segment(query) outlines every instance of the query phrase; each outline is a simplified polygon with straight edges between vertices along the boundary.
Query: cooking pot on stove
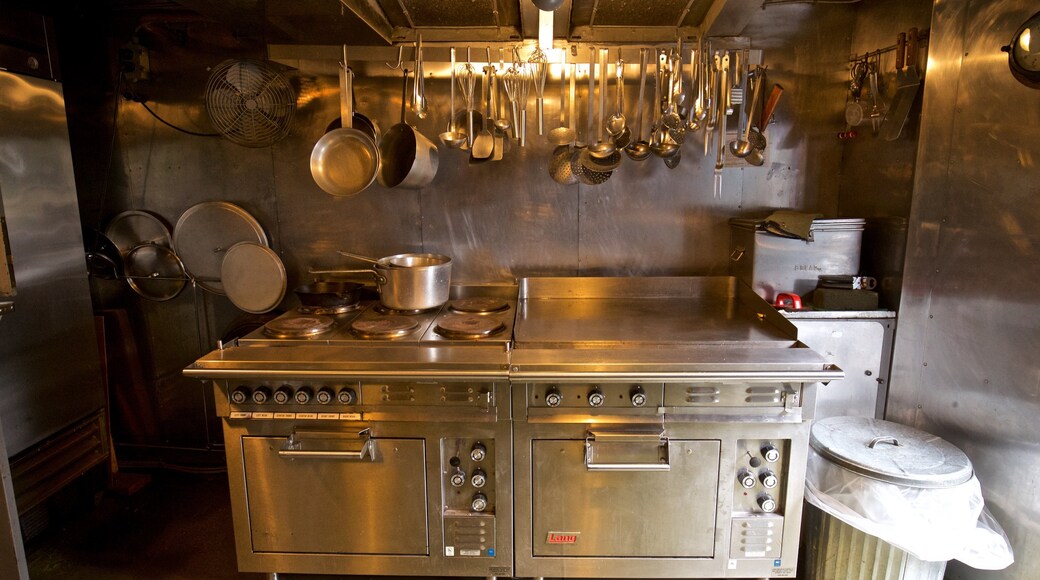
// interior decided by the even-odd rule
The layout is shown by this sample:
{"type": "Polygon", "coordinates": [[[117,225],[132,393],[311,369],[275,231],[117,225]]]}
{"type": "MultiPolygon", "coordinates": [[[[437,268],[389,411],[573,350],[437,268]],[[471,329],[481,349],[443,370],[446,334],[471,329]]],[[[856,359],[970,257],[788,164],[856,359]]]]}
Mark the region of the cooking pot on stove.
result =
{"type": "Polygon", "coordinates": [[[331,281],[317,281],[310,284],[299,286],[294,291],[303,306],[313,308],[336,308],[352,306],[360,301],[363,285],[351,282],[331,281]]]}
{"type": "Polygon", "coordinates": [[[437,254],[399,254],[374,260],[342,252],[342,254],[367,261],[373,264],[373,269],[345,270],[312,270],[311,274],[356,275],[369,275],[374,276],[382,305],[393,310],[424,310],[438,307],[447,302],[450,288],[451,257],[437,254]]]}

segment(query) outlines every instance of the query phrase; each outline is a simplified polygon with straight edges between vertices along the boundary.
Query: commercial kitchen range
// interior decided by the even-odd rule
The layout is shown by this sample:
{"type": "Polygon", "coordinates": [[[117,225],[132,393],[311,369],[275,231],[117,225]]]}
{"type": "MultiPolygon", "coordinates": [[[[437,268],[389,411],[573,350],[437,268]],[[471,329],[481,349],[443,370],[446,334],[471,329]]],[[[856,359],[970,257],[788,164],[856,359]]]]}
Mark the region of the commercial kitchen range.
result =
{"type": "Polygon", "coordinates": [[[844,374],[796,340],[796,328],[748,288],[731,277],[601,278],[523,278],[518,285],[453,286],[448,304],[426,312],[389,312],[376,301],[363,301],[340,313],[288,312],[256,331],[199,359],[184,373],[213,382],[225,435],[239,568],[243,571],[369,575],[572,577],[794,577],[796,569],[808,435],[818,386],[844,374]]]}

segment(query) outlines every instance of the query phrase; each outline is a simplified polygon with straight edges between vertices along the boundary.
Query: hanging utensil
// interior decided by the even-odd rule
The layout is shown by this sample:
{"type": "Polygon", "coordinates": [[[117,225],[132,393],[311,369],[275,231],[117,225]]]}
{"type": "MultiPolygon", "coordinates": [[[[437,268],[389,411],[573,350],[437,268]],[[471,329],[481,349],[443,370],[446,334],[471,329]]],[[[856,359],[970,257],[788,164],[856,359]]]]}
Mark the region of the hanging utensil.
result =
{"type": "Polygon", "coordinates": [[[597,142],[589,144],[589,154],[593,157],[602,159],[610,156],[616,152],[616,147],[611,139],[607,139],[604,130],[605,104],[605,93],[607,86],[606,70],[607,68],[607,50],[602,48],[599,52],[599,113],[597,119],[598,123],[597,128],[597,142]]]}
{"type": "Polygon", "coordinates": [[[565,90],[566,84],[566,80],[569,75],[571,88],[570,103],[570,114],[573,126],[574,106],[573,101],[574,97],[575,81],[569,65],[564,64],[561,69],[560,90],[560,126],[550,131],[548,136],[548,140],[555,145],[562,145],[570,143],[574,140],[574,128],[565,126],[565,112],[566,94],[565,90]]]}
{"type": "MultiPolygon", "coordinates": [[[[725,143],[727,119],[727,99],[720,95],[719,110],[719,114],[716,159],[714,171],[714,180],[713,197],[717,199],[721,198],[722,188],[722,171],[724,164],[725,143]]],[[[724,91],[728,97],[730,90],[728,75],[730,62],[730,56],[728,52],[724,52],[720,64],[720,90],[724,91]]]]}
{"type": "MultiPolygon", "coordinates": [[[[493,81],[493,86],[495,105],[495,118],[494,122],[496,130],[503,133],[507,132],[513,127],[509,117],[506,112],[505,102],[509,102],[509,98],[501,99],[500,85],[505,86],[504,78],[500,79],[497,73],[499,69],[504,75],[507,71],[504,62],[504,49],[500,47],[500,62],[493,81]]],[[[502,148],[496,146],[496,157],[502,148]]]]}
{"type": "Polygon", "coordinates": [[[706,73],[703,66],[703,56],[699,48],[693,48],[691,51],[691,77],[690,88],[693,98],[691,111],[687,120],[687,130],[695,132],[700,130],[704,126],[704,122],[707,116],[707,109],[705,105],[705,79],[706,73]]]}
{"type": "Polygon", "coordinates": [[[655,87],[655,96],[653,108],[654,120],[651,131],[650,149],[653,154],[659,157],[666,158],[675,154],[679,147],[670,136],[667,128],[662,121],[662,112],[666,105],[667,99],[663,94],[667,89],[665,77],[667,73],[667,56],[662,50],[658,56],[658,62],[656,70],[655,87]]]}
{"type": "Polygon", "coordinates": [[[450,148],[455,149],[459,148],[467,139],[467,136],[456,130],[455,119],[456,71],[456,47],[450,47],[450,57],[451,61],[450,68],[451,79],[450,84],[450,114],[445,132],[438,135],[439,140],[445,145],[450,148]]]}
{"type": "MultiPolygon", "coordinates": [[[[471,159],[481,161],[489,159],[494,152],[494,136],[491,130],[491,123],[486,122],[484,128],[475,139],[471,148],[471,159]]],[[[484,73],[481,85],[481,100],[485,107],[485,119],[489,119],[492,114],[490,107],[490,87],[491,73],[493,66],[489,64],[483,68],[484,73]]]]}
{"type": "Polygon", "coordinates": [[[636,140],[631,142],[624,150],[631,160],[640,161],[647,159],[651,154],[649,142],[643,139],[644,101],[646,78],[646,70],[648,58],[648,51],[646,48],[640,49],[640,87],[637,104],[637,125],[636,140]]]}
{"type": "Polygon", "coordinates": [[[317,185],[327,193],[337,196],[351,196],[365,190],[376,178],[380,170],[381,154],[375,142],[375,135],[354,128],[352,74],[348,67],[346,45],[343,45],[343,61],[339,69],[340,92],[340,127],[329,130],[318,141],[312,151],[310,165],[312,177],[317,185]]]}
{"type": "Polygon", "coordinates": [[[892,106],[884,119],[884,130],[882,136],[889,141],[898,139],[902,132],[908,118],[910,110],[916,98],[921,82],[917,69],[918,29],[912,28],[907,32],[905,50],[905,62],[907,67],[904,75],[901,69],[900,55],[897,54],[897,78],[897,87],[892,106]]]}
{"type": "Polygon", "coordinates": [[[460,85],[466,105],[467,115],[467,127],[468,127],[466,144],[471,148],[475,137],[473,105],[473,95],[476,84],[476,72],[471,63],[471,59],[470,48],[467,47],[466,64],[462,67],[458,77],[458,81],[460,85]]]}
{"type": "Polygon", "coordinates": [[[540,48],[536,48],[535,52],[529,58],[527,64],[535,90],[536,96],[538,135],[544,135],[544,90],[548,69],[548,63],[545,54],[540,48]]]}
{"type": "Polygon", "coordinates": [[[381,185],[389,188],[400,187],[410,189],[419,189],[431,183],[436,175],[439,163],[439,153],[436,145],[427,139],[423,134],[407,123],[405,114],[406,110],[408,71],[404,70],[401,110],[401,121],[390,129],[382,139],[379,148],[382,161],[378,178],[381,185]]]}
{"type": "Polygon", "coordinates": [[[413,110],[419,119],[425,119],[427,116],[427,103],[425,98],[424,81],[424,63],[422,55],[422,37],[419,33],[415,45],[415,81],[413,85],[413,110]]]}
{"type": "Polygon", "coordinates": [[[607,121],[606,129],[609,135],[615,139],[621,135],[626,127],[626,118],[622,111],[623,103],[624,64],[621,58],[621,50],[618,48],[618,58],[615,65],[616,88],[615,93],[615,111],[607,121]]]}
{"type": "Polygon", "coordinates": [[[754,111],[759,99],[762,84],[761,73],[754,74],[754,83],[752,97],[749,106],[745,107],[744,128],[741,138],[730,143],[730,152],[737,157],[742,158],[746,158],[755,148],[751,141],[750,137],[754,111]]]}

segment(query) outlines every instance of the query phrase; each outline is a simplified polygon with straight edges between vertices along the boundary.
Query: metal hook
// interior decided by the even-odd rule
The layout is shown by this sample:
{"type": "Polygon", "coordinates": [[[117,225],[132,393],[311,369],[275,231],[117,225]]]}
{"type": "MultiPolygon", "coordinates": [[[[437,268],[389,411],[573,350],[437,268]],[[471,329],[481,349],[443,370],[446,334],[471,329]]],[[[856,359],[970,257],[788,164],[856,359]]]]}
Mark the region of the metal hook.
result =
{"type": "Polygon", "coordinates": [[[403,48],[404,48],[403,44],[398,46],[398,50],[399,48],[397,63],[394,65],[384,62],[385,66],[392,70],[400,70],[403,65],[403,48]]]}

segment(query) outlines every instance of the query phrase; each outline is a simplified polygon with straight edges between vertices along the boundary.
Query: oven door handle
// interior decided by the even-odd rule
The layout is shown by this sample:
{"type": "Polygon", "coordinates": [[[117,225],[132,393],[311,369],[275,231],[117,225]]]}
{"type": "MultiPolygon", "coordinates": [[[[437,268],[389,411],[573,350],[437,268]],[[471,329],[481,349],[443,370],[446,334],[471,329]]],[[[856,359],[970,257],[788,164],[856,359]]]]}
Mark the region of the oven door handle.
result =
{"type": "Polygon", "coordinates": [[[362,460],[368,457],[370,461],[375,461],[376,454],[375,443],[373,439],[366,437],[358,450],[321,449],[309,450],[302,449],[302,443],[295,433],[287,438],[284,448],[277,451],[280,457],[295,459],[329,459],[352,460],[362,460]]]}
{"type": "Polygon", "coordinates": [[[588,471],[620,471],[661,472],[670,470],[669,453],[669,440],[663,429],[650,431],[645,430],[635,431],[601,431],[589,430],[586,435],[585,446],[585,464],[588,471]],[[657,456],[657,461],[610,461],[600,462],[596,461],[596,456],[603,453],[597,453],[597,443],[601,446],[611,446],[617,449],[619,445],[626,450],[636,447],[650,447],[648,454],[652,453],[657,456]]]}

